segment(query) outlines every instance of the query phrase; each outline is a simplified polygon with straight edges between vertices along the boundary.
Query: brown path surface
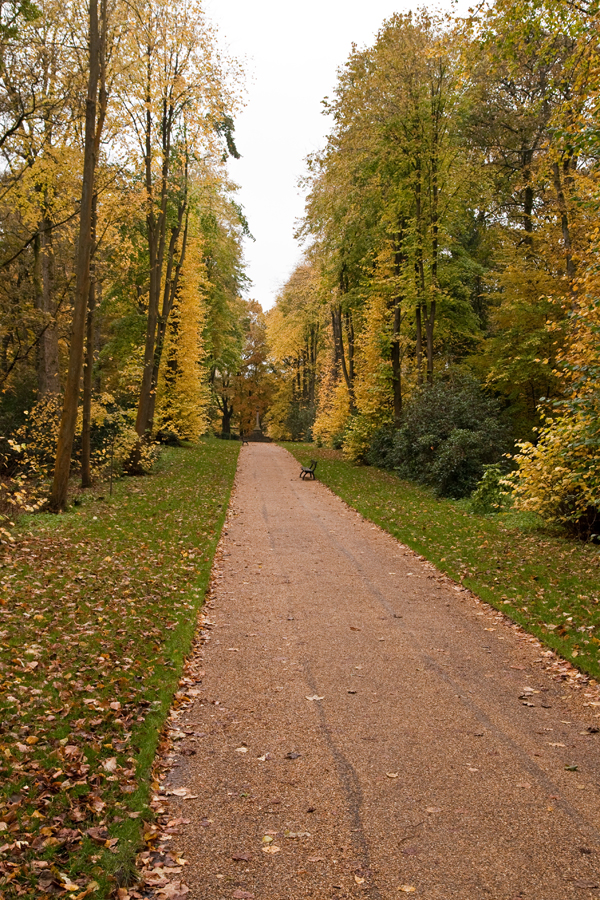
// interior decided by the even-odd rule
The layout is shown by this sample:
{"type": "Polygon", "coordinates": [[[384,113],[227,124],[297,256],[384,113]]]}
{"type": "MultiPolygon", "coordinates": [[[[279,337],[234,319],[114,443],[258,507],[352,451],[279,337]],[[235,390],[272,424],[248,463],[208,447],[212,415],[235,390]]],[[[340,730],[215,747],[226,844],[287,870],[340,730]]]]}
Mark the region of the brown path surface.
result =
{"type": "Polygon", "coordinates": [[[211,638],[204,648],[205,675],[197,701],[178,721],[186,735],[167,787],[189,789],[198,799],[172,799],[172,809],[192,820],[176,843],[190,863],[183,873],[194,900],[293,900],[362,897],[385,900],[410,894],[428,900],[553,900],[600,897],[600,734],[581,732],[600,723],[597,689],[573,687],[551,679],[540,645],[441,576],[431,565],[364,520],[317,482],[301,482],[297,461],[277,446],[256,444],[243,448],[222,553],[222,571],[214,593],[211,638]]]}

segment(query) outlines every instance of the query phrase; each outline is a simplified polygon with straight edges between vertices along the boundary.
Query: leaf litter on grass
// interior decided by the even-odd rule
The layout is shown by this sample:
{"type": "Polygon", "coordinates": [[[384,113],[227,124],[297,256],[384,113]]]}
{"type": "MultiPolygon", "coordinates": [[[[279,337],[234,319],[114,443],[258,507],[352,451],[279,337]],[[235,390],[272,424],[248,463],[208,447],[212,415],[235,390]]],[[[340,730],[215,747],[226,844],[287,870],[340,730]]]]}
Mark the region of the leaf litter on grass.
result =
{"type": "Polygon", "coordinates": [[[105,897],[132,882],[141,821],[154,816],[148,804],[148,778],[160,728],[168,710],[193,633],[197,610],[202,601],[235,470],[238,448],[210,440],[193,447],[167,451],[152,477],[120,482],[112,501],[88,500],[73,514],[27,518],[11,544],[0,549],[0,894],[8,899],[66,895],[81,900],[86,896],[105,897]]]}

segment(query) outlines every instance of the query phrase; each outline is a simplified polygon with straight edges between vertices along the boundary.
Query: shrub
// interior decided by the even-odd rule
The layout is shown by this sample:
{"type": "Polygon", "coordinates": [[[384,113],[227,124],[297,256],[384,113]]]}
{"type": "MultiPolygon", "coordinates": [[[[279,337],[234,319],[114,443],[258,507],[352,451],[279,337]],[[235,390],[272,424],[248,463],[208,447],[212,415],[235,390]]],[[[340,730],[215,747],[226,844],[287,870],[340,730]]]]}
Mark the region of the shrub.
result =
{"type": "Polygon", "coordinates": [[[506,472],[502,464],[491,464],[484,466],[483,476],[471,496],[471,508],[476,514],[483,515],[497,513],[510,504],[511,496],[506,484],[506,472]]]}
{"type": "Polygon", "coordinates": [[[401,424],[392,437],[384,429],[376,433],[367,456],[370,461],[379,458],[385,467],[392,468],[402,477],[431,486],[441,496],[460,498],[470,494],[483,476],[485,466],[499,461],[508,446],[508,430],[501,418],[499,404],[487,395],[476,381],[468,376],[454,376],[453,381],[440,381],[434,384],[420,387],[413,395],[404,410],[401,424]]]}
{"type": "Polygon", "coordinates": [[[366,453],[365,459],[368,464],[385,468],[389,466],[389,457],[394,444],[395,432],[391,425],[387,424],[378,428],[372,435],[370,445],[366,453]]]}
{"type": "MultiPolygon", "coordinates": [[[[62,408],[62,395],[52,394],[40,398],[26,413],[25,423],[4,441],[2,449],[2,470],[17,484],[30,495],[35,485],[38,492],[44,490],[43,485],[51,477],[54,465],[57,438],[62,408]]],[[[91,411],[92,421],[91,436],[92,470],[97,475],[112,463],[115,472],[123,472],[138,440],[132,421],[132,414],[118,406],[111,395],[105,394],[93,400],[91,411]]],[[[150,471],[156,455],[154,445],[144,445],[141,452],[141,467],[144,472],[150,471]]],[[[73,463],[79,463],[81,448],[82,412],[80,408],[73,450],[73,463]]]]}
{"type": "Polygon", "coordinates": [[[518,444],[519,452],[515,457],[518,468],[509,480],[514,490],[517,508],[536,512],[548,522],[560,524],[573,533],[585,539],[597,539],[600,532],[600,421],[597,410],[592,408],[569,409],[555,419],[548,418],[538,432],[539,438],[536,445],[526,442],[518,444]]]}
{"type": "Polygon", "coordinates": [[[375,426],[368,417],[360,415],[356,415],[351,417],[345,430],[341,444],[345,456],[353,462],[365,462],[367,459],[375,426]]]}
{"type": "Polygon", "coordinates": [[[6,454],[4,468],[12,475],[20,474],[28,478],[46,478],[50,473],[54,462],[57,438],[62,408],[62,397],[57,394],[49,394],[40,398],[30,409],[24,411],[25,421],[8,440],[9,449],[6,454]]]}

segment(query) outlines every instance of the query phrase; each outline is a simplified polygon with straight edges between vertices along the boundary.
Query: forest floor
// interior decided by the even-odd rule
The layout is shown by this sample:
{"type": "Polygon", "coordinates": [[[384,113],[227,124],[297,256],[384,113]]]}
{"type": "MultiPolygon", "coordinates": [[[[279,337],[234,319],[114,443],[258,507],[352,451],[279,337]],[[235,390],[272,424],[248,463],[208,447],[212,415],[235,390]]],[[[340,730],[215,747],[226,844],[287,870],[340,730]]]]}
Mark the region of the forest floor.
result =
{"type": "Polygon", "coordinates": [[[178,836],[165,835],[164,848],[183,851],[188,900],[290,900],[370,897],[376,900],[411,894],[431,900],[559,900],[600,897],[600,694],[597,687],[508,618],[341,501],[318,481],[300,481],[298,462],[278,446],[255,444],[242,448],[234,492],[215,567],[201,644],[187,671],[188,702],[171,713],[172,752],[157,797],[178,836]]]}

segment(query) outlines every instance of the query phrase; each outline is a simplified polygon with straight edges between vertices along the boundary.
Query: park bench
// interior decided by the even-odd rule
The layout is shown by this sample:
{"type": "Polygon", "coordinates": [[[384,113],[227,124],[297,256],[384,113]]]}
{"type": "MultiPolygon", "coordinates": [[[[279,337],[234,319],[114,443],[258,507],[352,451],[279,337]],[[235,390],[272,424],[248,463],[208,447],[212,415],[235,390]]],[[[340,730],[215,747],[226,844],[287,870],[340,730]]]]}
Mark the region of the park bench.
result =
{"type": "Polygon", "coordinates": [[[315,471],[317,464],[317,460],[311,460],[310,467],[302,466],[300,476],[303,480],[307,477],[310,479],[315,479],[315,471]]]}
{"type": "Polygon", "coordinates": [[[242,443],[242,447],[243,445],[247,445],[250,443],[249,442],[246,436],[242,433],[241,432],[240,437],[242,443]]]}

